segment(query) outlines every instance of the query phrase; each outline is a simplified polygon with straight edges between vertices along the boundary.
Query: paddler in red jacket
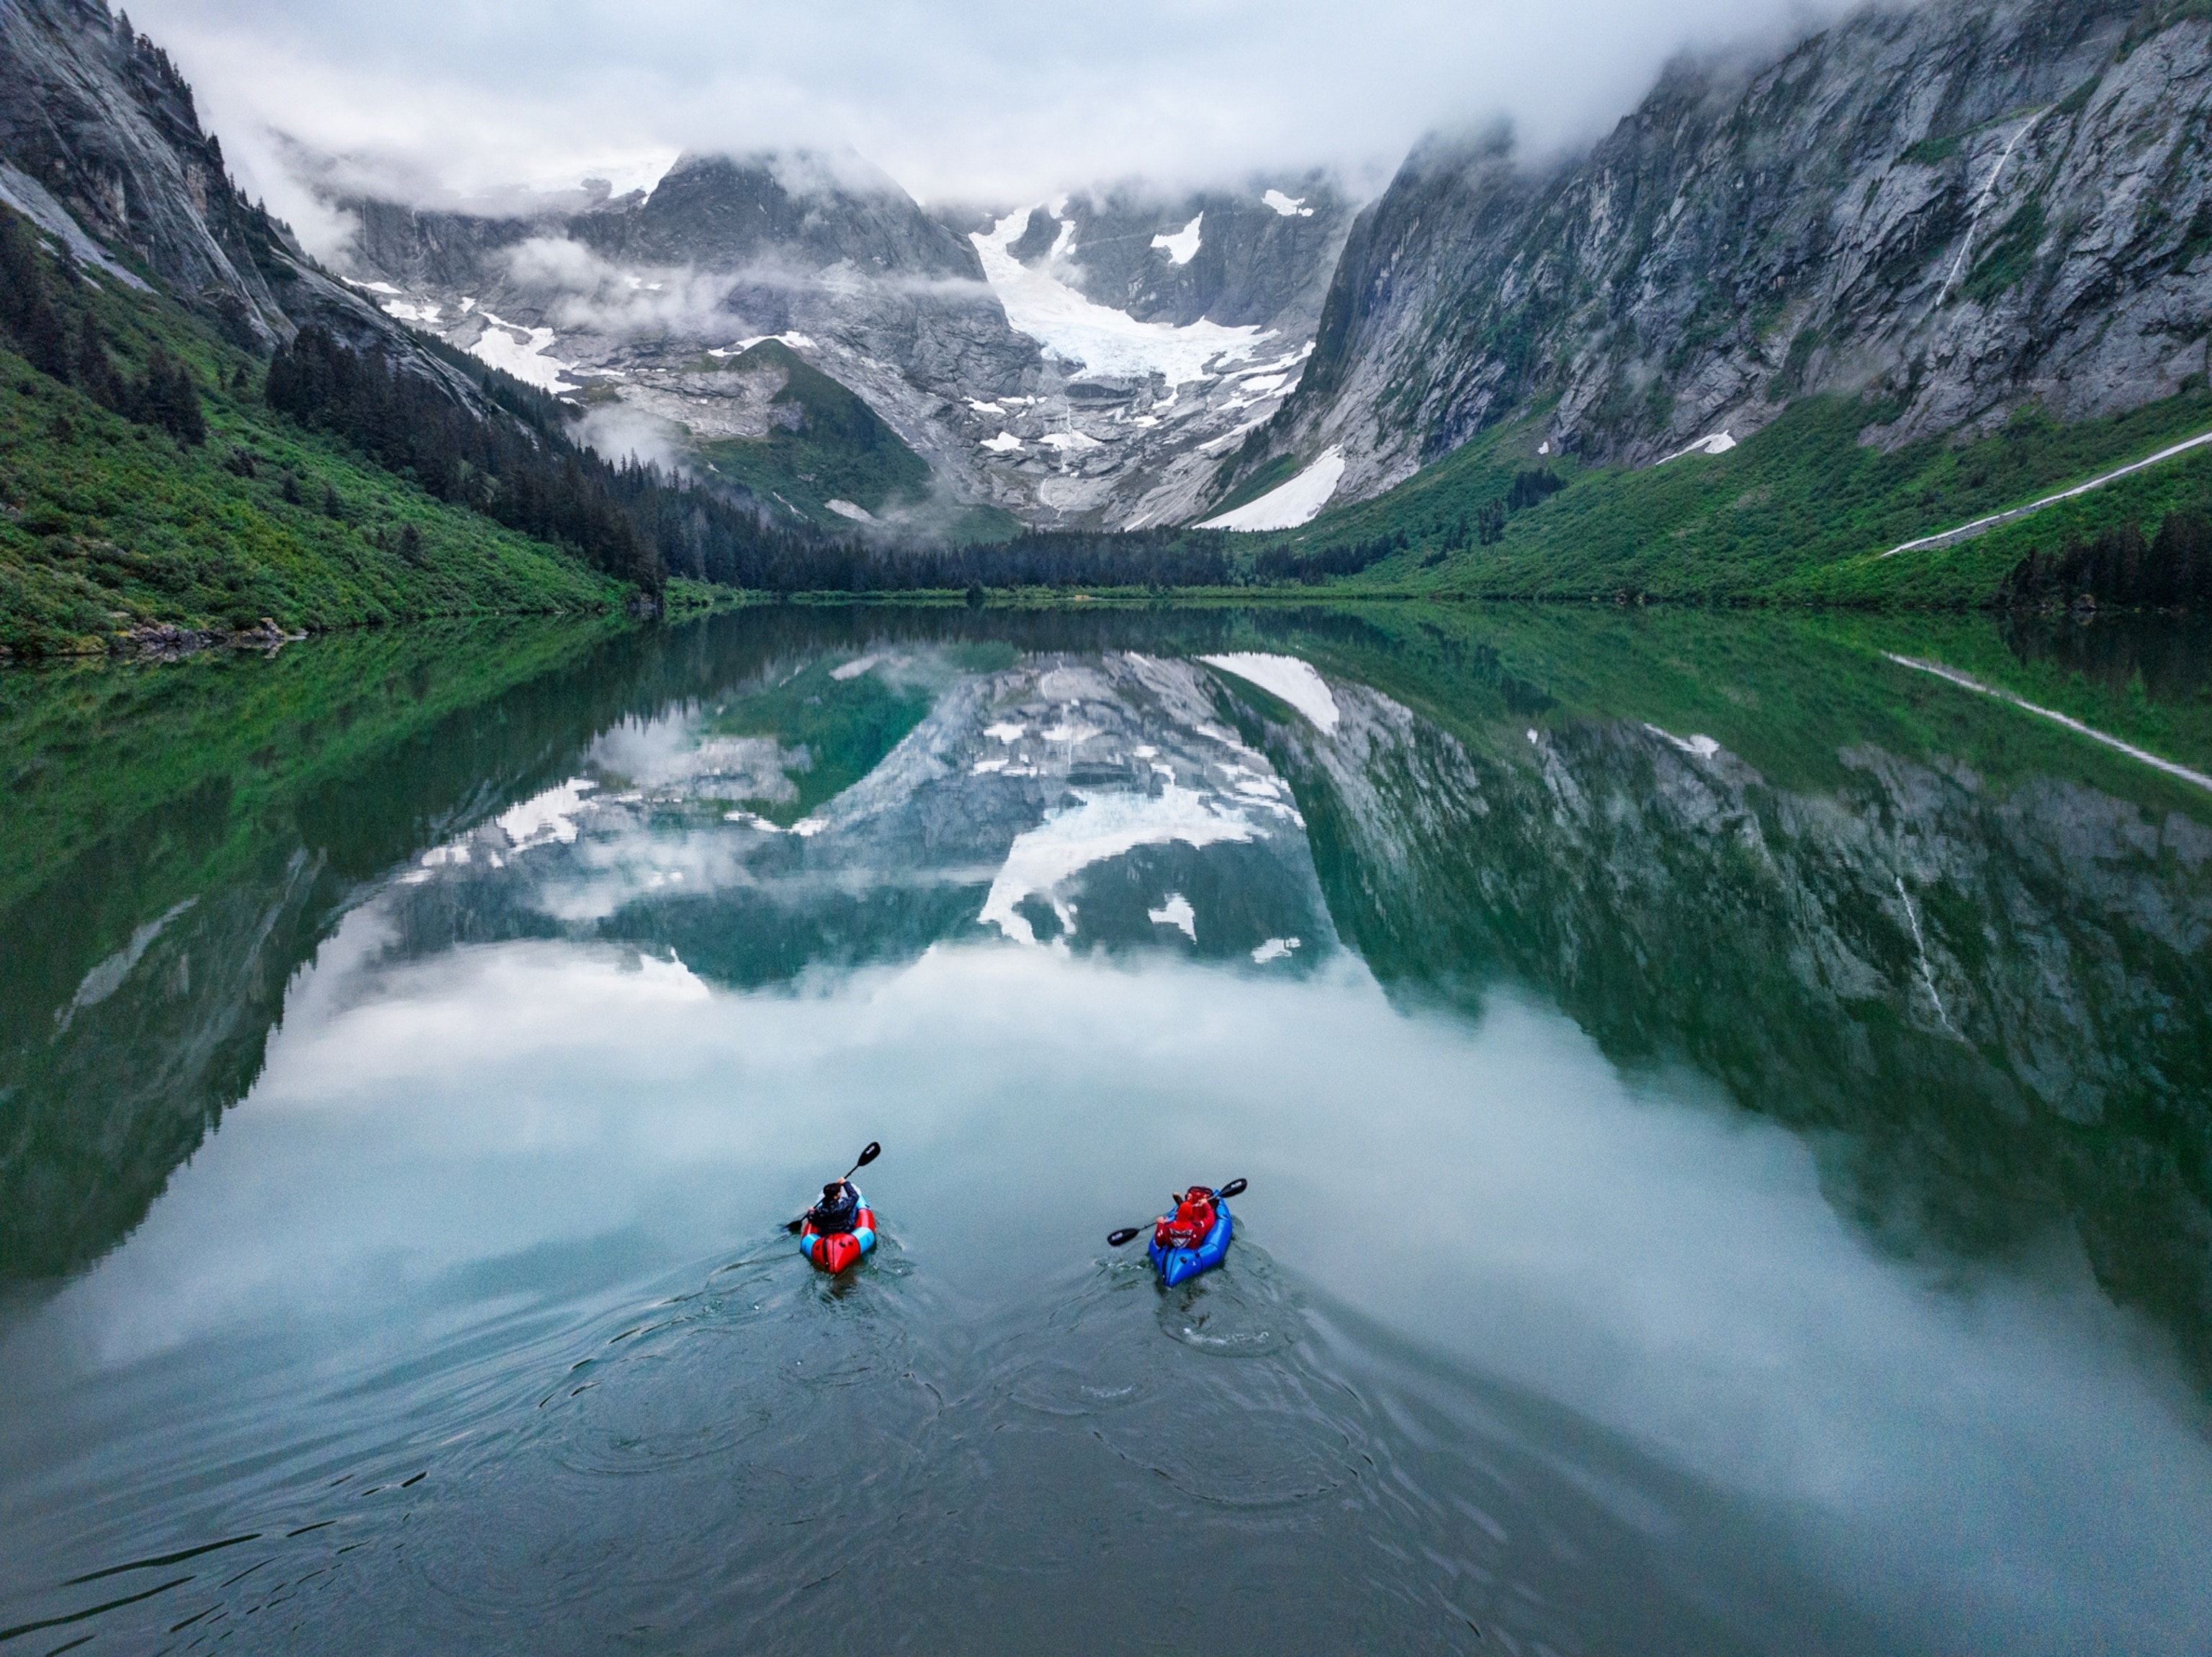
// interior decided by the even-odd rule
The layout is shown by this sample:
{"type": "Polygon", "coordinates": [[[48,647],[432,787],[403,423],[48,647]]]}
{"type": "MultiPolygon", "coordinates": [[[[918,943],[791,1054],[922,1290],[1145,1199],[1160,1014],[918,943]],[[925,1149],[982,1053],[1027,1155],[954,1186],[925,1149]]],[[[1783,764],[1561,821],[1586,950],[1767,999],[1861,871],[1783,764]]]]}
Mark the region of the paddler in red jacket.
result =
{"type": "Polygon", "coordinates": [[[1155,1221],[1154,1244],[1163,1249],[1195,1249],[1211,1232],[1217,1220],[1213,1191],[1210,1188],[1194,1186],[1176,1200],[1174,1211],[1155,1221]]]}

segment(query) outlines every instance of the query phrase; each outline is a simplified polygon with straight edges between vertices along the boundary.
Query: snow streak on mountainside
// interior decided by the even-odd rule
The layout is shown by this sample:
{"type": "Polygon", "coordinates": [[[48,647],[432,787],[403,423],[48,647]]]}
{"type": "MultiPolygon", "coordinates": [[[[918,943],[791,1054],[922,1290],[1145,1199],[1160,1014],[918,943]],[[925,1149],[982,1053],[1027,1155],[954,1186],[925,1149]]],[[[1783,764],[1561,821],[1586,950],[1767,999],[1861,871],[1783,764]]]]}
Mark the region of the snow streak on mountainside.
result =
{"type": "Polygon", "coordinates": [[[1290,409],[1239,460],[1245,476],[1276,454],[1344,452],[1344,496],[1371,495],[1495,421],[1552,404],[1551,440],[1595,457],[1646,464],[1723,431],[1744,440],[1803,393],[1870,391],[1882,443],[1993,425],[2030,401],[2068,419],[2112,412],[2170,394],[2207,371],[2212,295],[2212,21],[2192,0],[1936,0],[1914,9],[1870,8],[1769,63],[1681,63],[1589,155],[1546,167],[1522,163],[1505,142],[1432,143],[1418,151],[1354,228],[1329,295],[1314,361],[1290,409]]]}
{"type": "Polygon", "coordinates": [[[1126,192],[1000,212],[925,211],[891,180],[859,159],[799,154],[684,157],[651,192],[615,198],[603,186],[501,214],[422,210],[331,192],[360,228],[347,257],[386,311],[550,390],[574,393],[600,412],[599,440],[701,455],[702,444],[765,441],[778,414],[777,388],[726,371],[733,355],[772,335],[861,397],[931,466],[932,490],[889,502],[873,515],[922,531],[944,526],[953,510],[988,504],[1043,525],[1143,526],[1188,517],[1225,454],[1295,384],[1351,212],[1320,177],[1255,181],[1249,190],[1161,202],[1126,192]]]}

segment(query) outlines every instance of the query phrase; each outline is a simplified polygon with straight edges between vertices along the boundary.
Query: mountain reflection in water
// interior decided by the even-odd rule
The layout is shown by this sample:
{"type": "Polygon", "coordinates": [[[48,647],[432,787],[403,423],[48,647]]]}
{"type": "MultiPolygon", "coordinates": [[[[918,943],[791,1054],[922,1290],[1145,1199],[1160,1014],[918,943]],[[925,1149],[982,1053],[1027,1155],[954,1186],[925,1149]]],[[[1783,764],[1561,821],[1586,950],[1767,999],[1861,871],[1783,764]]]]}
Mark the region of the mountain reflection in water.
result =
{"type": "Polygon", "coordinates": [[[927,1648],[1013,1649],[1083,1625],[1100,1649],[1153,1644],[1170,1625],[1231,1649],[2177,1649],[2211,1619],[2212,796],[1883,658],[1944,658],[2051,698],[2054,674],[2200,766],[2200,686],[2160,639],[1564,612],[957,614],[775,609],[657,632],[515,628],[325,640],[273,659],[0,679],[12,765],[0,985],[0,1636],[89,1628],[126,1645],[240,1631],[258,1649],[599,1648],[635,1629],[668,1646],[782,1650],[828,1635],[927,1648]],[[1097,1240],[1182,1181],[1252,1177],[1229,1268],[1170,1295],[1097,1240]],[[883,1247],[835,1284],[808,1273],[775,1224],[869,1137],[883,1247]]]}

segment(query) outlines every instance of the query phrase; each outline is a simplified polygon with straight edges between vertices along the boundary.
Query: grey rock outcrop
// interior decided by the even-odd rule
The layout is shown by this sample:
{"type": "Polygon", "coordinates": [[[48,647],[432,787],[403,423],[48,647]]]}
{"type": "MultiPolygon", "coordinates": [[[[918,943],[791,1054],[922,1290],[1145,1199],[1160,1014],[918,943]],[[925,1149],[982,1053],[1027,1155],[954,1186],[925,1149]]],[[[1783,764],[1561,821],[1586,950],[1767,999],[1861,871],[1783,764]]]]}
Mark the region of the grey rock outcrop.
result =
{"type": "MultiPolygon", "coordinates": [[[[650,191],[581,203],[557,196],[501,212],[475,211],[470,204],[423,210],[358,195],[334,198],[359,224],[349,261],[360,275],[382,286],[392,313],[551,388],[592,386],[662,418],[689,403],[713,411],[719,377],[696,373],[702,352],[779,334],[858,393],[966,498],[981,497],[964,445],[943,417],[952,399],[1033,392],[1042,367],[1034,343],[1010,329],[969,241],[927,215],[891,180],[856,157],[794,154],[686,155],[650,191]]],[[[730,422],[709,417],[697,435],[713,436],[730,422]]]]}
{"type": "Polygon", "coordinates": [[[1888,443],[1995,424],[2031,401],[2066,419],[2109,413],[2167,395],[2205,375],[2212,308],[2212,166],[2200,140],[2212,116],[2212,18],[2171,0],[1937,0],[1916,9],[1869,8],[1770,62],[1679,62],[1638,108],[1589,155],[1545,166],[1523,162],[1505,139],[1425,144],[1356,225],[1331,289],[1313,362],[1295,399],[1243,462],[1340,445],[1349,464],[1341,494],[1373,493],[1495,422],[1550,405],[1553,441],[1596,457],[1641,465],[1725,429],[1740,441],[1808,392],[1870,393],[1870,441],[1888,443]]]}
{"type": "Polygon", "coordinates": [[[1136,186],[1071,195],[1055,218],[1039,215],[1044,226],[1072,226],[1071,283],[1094,301],[1146,320],[1184,326],[1204,320],[1230,326],[1261,325],[1300,343],[1311,337],[1352,219],[1352,208],[1323,173],[1293,181],[1256,180],[1244,191],[1207,190],[1166,199],[1136,186]]]}

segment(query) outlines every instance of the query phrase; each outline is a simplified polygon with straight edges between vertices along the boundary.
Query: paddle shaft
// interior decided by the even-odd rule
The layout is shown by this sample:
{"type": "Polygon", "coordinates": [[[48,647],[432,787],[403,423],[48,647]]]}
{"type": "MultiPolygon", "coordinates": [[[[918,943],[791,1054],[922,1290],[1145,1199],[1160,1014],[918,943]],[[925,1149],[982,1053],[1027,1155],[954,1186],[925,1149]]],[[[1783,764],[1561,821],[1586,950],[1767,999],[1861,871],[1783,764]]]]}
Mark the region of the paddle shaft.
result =
{"type": "MultiPolygon", "coordinates": [[[[1217,1201],[1223,1201],[1243,1193],[1249,1187],[1249,1180],[1239,1177],[1219,1188],[1210,1191],[1209,1195],[1217,1201]]],[[[1144,1227],[1134,1227],[1115,1230],[1109,1234],[1109,1246],[1116,1247],[1123,1246],[1142,1233],[1144,1227]]]]}
{"type": "MultiPolygon", "coordinates": [[[[880,1142],[872,1141],[860,1154],[855,1162],[838,1183],[848,1180],[862,1167],[872,1162],[881,1153],[880,1142]]],[[[796,1234],[803,1228],[807,1216],[802,1215],[799,1218],[787,1223],[784,1228],[792,1234],[796,1234]]]]}

